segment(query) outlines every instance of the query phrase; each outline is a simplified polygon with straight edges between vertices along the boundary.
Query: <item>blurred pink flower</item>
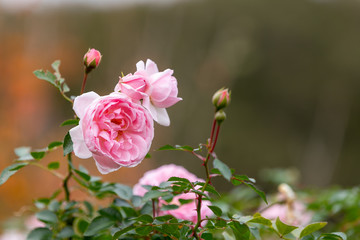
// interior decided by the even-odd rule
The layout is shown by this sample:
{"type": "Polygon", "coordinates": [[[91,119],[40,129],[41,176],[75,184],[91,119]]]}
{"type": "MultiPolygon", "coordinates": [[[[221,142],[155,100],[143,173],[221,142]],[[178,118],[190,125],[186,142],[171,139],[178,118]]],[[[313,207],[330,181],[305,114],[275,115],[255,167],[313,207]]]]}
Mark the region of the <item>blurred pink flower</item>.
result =
{"type": "Polygon", "coordinates": [[[262,216],[269,219],[274,220],[278,217],[283,222],[290,225],[300,226],[304,226],[311,222],[313,214],[309,211],[305,208],[307,207],[301,202],[299,201],[295,201],[290,204],[276,204],[270,207],[261,213],[262,216]]]}
{"type": "Polygon", "coordinates": [[[147,110],[139,104],[132,102],[130,98],[122,93],[113,93],[109,95],[101,97],[94,92],[89,92],[75,98],[73,109],[80,119],[79,125],[70,130],[70,135],[72,139],[74,152],[79,158],[88,158],[92,156],[95,160],[99,171],[104,174],[114,171],[122,167],[133,167],[139,164],[144,158],[148,152],[154,135],[153,120],[147,110]]]}
{"type": "Polygon", "coordinates": [[[128,95],[135,100],[143,100],[142,105],[149,110],[154,120],[160,124],[166,126],[170,125],[170,120],[168,115],[166,109],[183,99],[177,97],[178,93],[177,82],[176,78],[172,76],[173,70],[169,69],[159,72],[156,64],[152,60],[148,59],[145,64],[143,61],[139,61],[136,65],[138,70],[132,75],[130,74],[124,77],[120,78],[119,82],[115,87],[115,92],[120,91],[128,95]]]}
{"type": "MultiPolygon", "coordinates": [[[[178,177],[185,178],[192,182],[197,181],[205,182],[204,180],[197,177],[193,174],[186,170],[184,167],[172,164],[164,165],[156,169],[148,171],[144,175],[134,187],[133,190],[136,195],[142,196],[148,191],[140,185],[146,185],[159,186],[163,182],[167,181],[171,177],[178,177]]],[[[179,204],[179,199],[191,199],[195,200],[186,204],[181,205],[178,209],[163,211],[160,212],[160,215],[165,215],[170,214],[177,218],[191,221],[195,223],[197,221],[196,202],[196,193],[186,193],[175,196],[170,204],[179,204]]],[[[211,216],[212,212],[207,206],[211,204],[209,201],[204,200],[202,201],[201,216],[202,220],[207,216],[211,216]]],[[[160,201],[160,206],[166,202],[164,201],[160,201]]]]}

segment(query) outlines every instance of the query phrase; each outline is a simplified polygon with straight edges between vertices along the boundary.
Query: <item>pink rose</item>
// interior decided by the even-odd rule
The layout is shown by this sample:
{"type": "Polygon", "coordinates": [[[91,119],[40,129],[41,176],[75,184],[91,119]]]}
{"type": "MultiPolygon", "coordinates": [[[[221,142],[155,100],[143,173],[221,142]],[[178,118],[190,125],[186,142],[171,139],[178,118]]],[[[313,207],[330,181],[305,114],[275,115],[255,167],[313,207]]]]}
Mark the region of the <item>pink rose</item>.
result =
{"type": "MultiPolygon", "coordinates": [[[[142,196],[148,191],[141,185],[146,185],[159,186],[159,184],[166,181],[171,177],[175,176],[176,177],[187,178],[190,182],[199,181],[204,182],[204,180],[196,177],[195,175],[187,171],[184,167],[172,164],[164,165],[156,169],[148,171],[144,175],[134,187],[133,190],[134,194],[142,196]]],[[[179,199],[192,199],[195,201],[185,204],[181,205],[178,209],[163,211],[160,212],[160,215],[165,215],[170,214],[177,218],[191,221],[195,223],[197,221],[196,202],[196,193],[186,193],[175,196],[170,204],[179,204],[179,199]]],[[[206,201],[202,201],[201,216],[202,219],[208,216],[212,216],[212,211],[206,206],[210,205],[210,202],[205,200],[206,201]]],[[[160,201],[160,206],[166,202],[164,201],[160,201]]]]}
{"type": "Polygon", "coordinates": [[[114,171],[122,167],[133,167],[139,164],[144,158],[148,152],[154,135],[153,121],[147,110],[140,105],[131,101],[129,97],[122,93],[113,93],[109,95],[101,97],[94,92],[89,92],[75,98],[73,109],[80,119],[79,125],[70,130],[70,135],[72,139],[74,152],[79,158],[88,158],[92,156],[95,160],[99,171],[104,174],[114,171]]]}
{"type": "Polygon", "coordinates": [[[93,48],[91,49],[89,49],[87,53],[84,56],[84,64],[87,69],[88,72],[97,67],[100,63],[102,55],[101,54],[99,51],[93,48]]]}
{"type": "Polygon", "coordinates": [[[115,90],[123,92],[135,100],[143,100],[142,104],[149,110],[154,120],[160,124],[166,126],[170,125],[170,120],[168,115],[166,109],[183,99],[177,97],[178,93],[177,82],[176,78],[172,76],[174,70],[166,69],[165,71],[159,72],[156,64],[148,58],[145,65],[144,61],[139,61],[136,65],[138,70],[132,75],[128,75],[120,79],[118,84],[116,85],[115,90]]]}

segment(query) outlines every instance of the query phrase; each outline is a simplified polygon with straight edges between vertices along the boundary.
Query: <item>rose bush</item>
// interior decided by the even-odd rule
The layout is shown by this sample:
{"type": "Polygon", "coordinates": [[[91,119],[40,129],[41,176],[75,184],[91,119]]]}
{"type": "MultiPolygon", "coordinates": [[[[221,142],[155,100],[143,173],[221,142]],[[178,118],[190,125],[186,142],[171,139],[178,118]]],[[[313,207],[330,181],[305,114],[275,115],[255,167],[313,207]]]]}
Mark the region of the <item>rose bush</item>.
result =
{"type": "Polygon", "coordinates": [[[79,125],[73,128],[69,132],[73,142],[74,154],[80,158],[86,158],[93,157],[100,172],[104,174],[114,171],[122,167],[133,167],[139,164],[144,158],[149,151],[154,134],[153,121],[148,111],[140,105],[133,102],[125,95],[121,93],[113,93],[109,95],[100,97],[99,95],[93,92],[89,92],[75,98],[73,108],[76,114],[80,119],[79,125]]]}
{"type": "Polygon", "coordinates": [[[137,101],[142,100],[143,106],[149,110],[154,120],[160,124],[166,126],[170,125],[170,120],[168,115],[166,109],[183,99],[177,97],[178,93],[177,82],[176,78],[172,76],[173,70],[169,69],[159,72],[157,65],[152,60],[148,59],[145,64],[142,60],[136,64],[137,70],[134,75],[130,74],[120,78],[119,82],[115,87],[115,91],[121,91],[137,101]]]}

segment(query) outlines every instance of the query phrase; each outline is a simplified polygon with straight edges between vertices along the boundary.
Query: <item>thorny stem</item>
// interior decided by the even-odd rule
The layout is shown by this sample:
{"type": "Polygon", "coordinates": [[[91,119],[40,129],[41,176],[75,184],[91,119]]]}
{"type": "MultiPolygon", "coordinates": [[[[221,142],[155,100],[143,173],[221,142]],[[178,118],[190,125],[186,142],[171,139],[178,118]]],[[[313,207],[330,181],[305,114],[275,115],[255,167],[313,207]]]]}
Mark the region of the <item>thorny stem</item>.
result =
{"type": "Polygon", "coordinates": [[[64,180],[63,185],[64,190],[65,194],[65,200],[68,201],[70,200],[70,193],[68,187],[68,182],[72,176],[72,153],[70,153],[67,155],[68,161],[68,174],[64,180]]]}
{"type": "Polygon", "coordinates": [[[85,87],[86,82],[88,74],[87,71],[85,71],[83,80],[82,85],[82,86],[81,90],[80,95],[83,94],[85,87]]]}
{"type": "Polygon", "coordinates": [[[212,144],[213,137],[216,125],[217,121],[216,123],[216,119],[213,120],[213,121],[211,133],[209,144],[210,147],[212,144]]]}
{"type": "MultiPolygon", "coordinates": [[[[203,164],[205,168],[206,174],[206,181],[204,185],[201,189],[202,192],[205,192],[206,187],[208,186],[210,182],[210,178],[211,178],[209,173],[208,162],[210,158],[210,156],[213,152],[215,148],[217,141],[220,129],[220,124],[217,125],[217,127],[215,137],[213,142],[213,138],[217,121],[215,118],[212,127],[210,140],[208,148],[208,152],[204,162],[203,164]]],[[[199,236],[197,234],[197,230],[200,226],[202,220],[201,219],[201,211],[202,199],[202,195],[198,195],[197,200],[198,198],[197,206],[196,211],[197,209],[197,222],[193,230],[193,236],[197,239],[199,239],[199,236]]]]}

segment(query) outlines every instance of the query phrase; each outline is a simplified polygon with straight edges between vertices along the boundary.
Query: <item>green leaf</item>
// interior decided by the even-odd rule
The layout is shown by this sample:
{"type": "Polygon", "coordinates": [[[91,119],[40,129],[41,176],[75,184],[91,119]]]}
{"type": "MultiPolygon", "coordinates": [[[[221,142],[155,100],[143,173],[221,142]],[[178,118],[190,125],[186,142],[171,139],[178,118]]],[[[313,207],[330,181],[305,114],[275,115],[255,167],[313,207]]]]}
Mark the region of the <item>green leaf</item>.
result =
{"type": "Polygon", "coordinates": [[[161,206],[161,210],[164,211],[177,209],[180,207],[177,205],[173,204],[169,204],[167,205],[163,205],[161,206]]]}
{"type": "Polygon", "coordinates": [[[116,194],[121,198],[127,200],[131,200],[131,199],[133,195],[132,190],[132,188],[126,185],[120,184],[116,184],[115,187],[115,189],[113,190],[115,194],[116,194]]]}
{"type": "Polygon", "coordinates": [[[218,219],[216,219],[215,226],[219,228],[222,228],[227,226],[227,223],[224,219],[220,218],[218,219]]]}
{"type": "Polygon", "coordinates": [[[254,216],[255,217],[250,220],[246,222],[249,223],[255,223],[260,224],[266,226],[271,226],[272,224],[272,222],[270,220],[263,217],[259,214],[260,215],[255,214],[254,216]]]}
{"type": "Polygon", "coordinates": [[[73,125],[78,125],[79,123],[79,119],[67,119],[69,120],[64,120],[66,121],[62,122],[60,126],[73,125]]]}
{"type": "Polygon", "coordinates": [[[223,176],[223,177],[229,181],[230,181],[232,174],[230,168],[224,163],[218,159],[214,159],[213,164],[215,169],[216,168],[217,168],[223,176]]]}
{"type": "Polygon", "coordinates": [[[251,178],[247,177],[249,176],[243,175],[234,175],[231,179],[232,184],[236,186],[241,184],[245,182],[247,182],[256,183],[255,179],[251,178]]]}
{"type": "Polygon", "coordinates": [[[222,211],[219,207],[215,206],[206,206],[211,209],[211,210],[216,216],[220,217],[222,215],[222,211]]]}
{"type": "Polygon", "coordinates": [[[185,146],[176,145],[175,147],[170,145],[166,145],[164,146],[159,148],[158,151],[163,150],[174,150],[185,151],[189,151],[191,152],[195,150],[192,147],[184,145],[185,146]]]}
{"type": "Polygon", "coordinates": [[[131,225],[119,231],[114,234],[113,239],[117,239],[122,235],[127,232],[131,231],[131,230],[135,229],[135,226],[133,225],[131,225]]]}
{"type": "Polygon", "coordinates": [[[114,221],[106,217],[100,216],[99,216],[92,220],[84,234],[84,236],[92,236],[103,230],[104,230],[114,225],[114,221]]]}
{"type": "Polygon", "coordinates": [[[212,234],[207,232],[203,232],[201,235],[201,238],[205,240],[213,240],[213,235],[212,234]]]}
{"type": "Polygon", "coordinates": [[[275,223],[278,231],[282,236],[284,236],[290,233],[294,230],[298,228],[299,227],[288,225],[282,222],[281,221],[278,216],[278,218],[277,218],[275,223]]]}
{"type": "Polygon", "coordinates": [[[122,216],[119,210],[114,207],[107,207],[109,208],[104,208],[98,211],[100,215],[106,217],[115,221],[122,221],[122,216]]]}
{"type": "Polygon", "coordinates": [[[249,240],[250,238],[250,232],[249,228],[246,224],[242,224],[237,221],[232,221],[234,222],[229,223],[229,225],[233,231],[234,234],[237,240],[249,240]]]}
{"type": "Polygon", "coordinates": [[[146,193],[145,194],[143,198],[144,203],[145,202],[151,199],[158,199],[158,198],[166,195],[170,193],[166,192],[162,192],[157,190],[151,190],[146,193]]]}
{"type": "Polygon", "coordinates": [[[170,145],[166,145],[161,147],[158,149],[158,151],[163,150],[176,150],[176,148],[170,145]]]}
{"type": "Polygon", "coordinates": [[[150,226],[141,226],[143,227],[139,227],[135,229],[136,233],[142,236],[148,236],[151,231],[152,231],[152,227],[150,226]]]}
{"type": "Polygon", "coordinates": [[[74,224],[74,228],[77,233],[82,235],[88,227],[89,225],[89,223],[85,220],[81,218],[77,218],[76,220],[75,218],[74,224]]]}
{"type": "Polygon", "coordinates": [[[347,240],[347,236],[344,233],[340,232],[334,232],[330,233],[325,233],[321,234],[319,238],[317,239],[320,240],[347,240]]]}
{"type": "Polygon", "coordinates": [[[71,228],[73,227],[67,226],[65,227],[61,230],[57,236],[58,238],[63,239],[67,239],[71,237],[75,234],[73,229],[71,228]]]}
{"type": "Polygon", "coordinates": [[[325,222],[316,222],[318,223],[313,223],[308,225],[302,230],[300,234],[300,238],[301,238],[314,232],[319,230],[327,225],[327,223],[325,222]]]}
{"type": "Polygon", "coordinates": [[[59,68],[61,61],[60,60],[56,60],[51,64],[52,68],[56,71],[54,72],[59,72],[59,68]]]}
{"type": "Polygon", "coordinates": [[[162,230],[167,233],[172,234],[173,234],[178,230],[178,226],[180,225],[176,224],[163,224],[162,226],[162,230]]]}
{"type": "Polygon", "coordinates": [[[47,81],[56,87],[57,87],[56,82],[56,76],[50,72],[48,71],[44,72],[43,70],[36,70],[33,72],[35,76],[39,79],[47,81]]]}
{"type": "Polygon", "coordinates": [[[59,168],[60,167],[60,163],[58,162],[53,162],[49,163],[47,167],[48,167],[49,170],[55,170],[59,168]]]}
{"type": "Polygon", "coordinates": [[[137,221],[145,223],[151,223],[153,222],[153,218],[149,215],[147,214],[143,214],[145,215],[142,215],[134,219],[137,221]]]}
{"type": "Polygon", "coordinates": [[[52,231],[50,229],[46,228],[37,228],[33,230],[32,230],[27,237],[27,240],[51,240],[52,238],[52,231]]]}
{"type": "Polygon", "coordinates": [[[252,189],[263,199],[266,204],[268,204],[265,193],[257,188],[254,184],[250,183],[243,182],[246,184],[246,185],[252,189]]]}
{"type": "Polygon", "coordinates": [[[57,147],[62,145],[63,143],[59,141],[54,141],[56,142],[52,142],[48,145],[48,149],[51,150],[57,147]]]}
{"type": "Polygon", "coordinates": [[[30,153],[33,158],[37,160],[38,160],[42,159],[45,155],[45,151],[39,151],[37,152],[35,151],[30,153]]]}
{"type": "Polygon", "coordinates": [[[191,183],[188,179],[184,178],[176,177],[171,177],[167,180],[169,181],[178,182],[182,182],[187,184],[191,184],[191,183]]]}
{"type": "Polygon", "coordinates": [[[50,223],[53,224],[58,222],[58,221],[57,217],[55,213],[49,210],[43,210],[37,213],[36,214],[37,219],[41,221],[46,223],[50,223]]]}
{"type": "Polygon", "coordinates": [[[169,220],[175,218],[171,215],[163,215],[165,216],[161,216],[154,218],[157,220],[163,222],[165,222],[169,220]]]}
{"type": "Polygon", "coordinates": [[[9,178],[11,176],[17,172],[19,170],[25,166],[29,164],[27,163],[16,163],[9,166],[3,170],[0,176],[0,185],[4,184],[9,178]]]}
{"type": "Polygon", "coordinates": [[[73,170],[82,178],[86,181],[90,181],[91,177],[91,176],[84,172],[76,169],[73,170]]]}
{"type": "Polygon", "coordinates": [[[63,152],[64,156],[68,155],[69,154],[73,151],[73,143],[71,139],[71,137],[69,133],[68,132],[64,138],[63,145],[63,152]]]}

